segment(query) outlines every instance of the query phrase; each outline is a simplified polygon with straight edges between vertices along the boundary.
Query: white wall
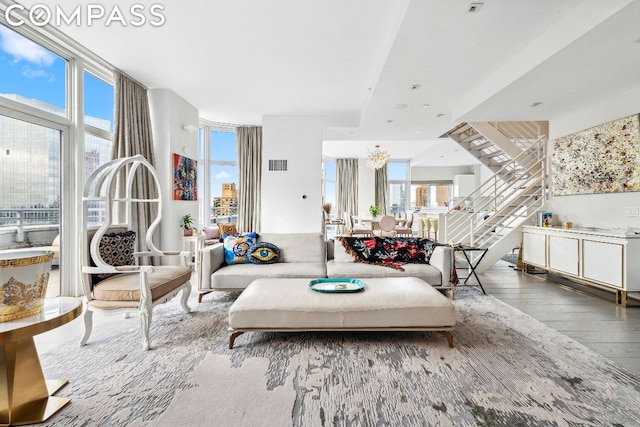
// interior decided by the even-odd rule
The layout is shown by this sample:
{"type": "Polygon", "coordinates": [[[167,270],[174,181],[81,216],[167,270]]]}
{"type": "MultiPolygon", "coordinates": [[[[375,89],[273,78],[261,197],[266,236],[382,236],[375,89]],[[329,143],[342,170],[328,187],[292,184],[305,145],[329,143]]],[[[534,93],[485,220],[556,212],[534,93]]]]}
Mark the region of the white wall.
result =
{"type": "Polygon", "coordinates": [[[474,166],[412,166],[410,169],[410,178],[412,182],[441,181],[449,181],[453,182],[454,175],[461,174],[474,174],[475,172],[474,166]]]}
{"type": "Polygon", "coordinates": [[[357,216],[369,216],[369,207],[375,204],[375,170],[374,170],[367,166],[367,159],[358,159],[358,209],[357,216]]]}
{"type": "Polygon", "coordinates": [[[264,116],[262,125],[263,139],[262,169],[261,232],[299,233],[304,232],[322,232],[323,225],[322,208],[322,137],[323,121],[322,117],[306,116],[264,116]],[[268,171],[268,160],[288,160],[288,171],[268,171]]]}
{"type": "MultiPolygon", "coordinates": [[[[199,122],[199,113],[197,109],[169,89],[153,89],[148,91],[152,126],[153,131],[156,167],[161,181],[161,188],[164,204],[162,212],[162,221],[160,225],[160,236],[159,247],[164,250],[182,250],[181,236],[183,232],[180,226],[182,217],[189,212],[194,218],[198,219],[198,201],[173,201],[172,159],[174,152],[198,160],[198,133],[184,130],[182,126],[188,124],[197,126],[199,122]]],[[[171,259],[171,263],[177,264],[179,259],[171,259]]],[[[196,226],[203,221],[196,221],[196,226]]]]}
{"type": "MultiPolygon", "coordinates": [[[[624,207],[640,207],[640,192],[631,193],[616,193],[585,195],[559,196],[551,196],[549,202],[549,210],[554,213],[554,224],[570,221],[576,226],[584,226],[608,228],[622,227],[626,226],[640,228],[640,217],[624,217],[624,207]]],[[[552,141],[557,138],[595,126],[616,119],[640,112],[640,85],[634,88],[599,101],[580,110],[569,113],[559,119],[550,121],[549,153],[551,154],[552,141]]]]}

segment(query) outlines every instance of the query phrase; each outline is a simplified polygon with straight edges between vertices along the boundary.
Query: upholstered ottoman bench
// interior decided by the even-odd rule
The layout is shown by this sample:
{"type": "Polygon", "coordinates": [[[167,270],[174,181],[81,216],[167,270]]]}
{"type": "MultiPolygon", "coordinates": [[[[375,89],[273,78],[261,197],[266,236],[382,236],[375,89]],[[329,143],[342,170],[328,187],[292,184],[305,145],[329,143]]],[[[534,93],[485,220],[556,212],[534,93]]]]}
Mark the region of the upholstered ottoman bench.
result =
{"type": "Polygon", "coordinates": [[[233,348],[235,339],[241,334],[248,331],[277,332],[307,331],[434,331],[443,334],[447,339],[449,346],[453,348],[453,336],[450,332],[456,323],[456,314],[451,301],[424,281],[413,277],[363,279],[364,291],[349,293],[322,293],[309,289],[309,279],[258,279],[249,284],[232,305],[229,312],[229,349],[233,348]]]}

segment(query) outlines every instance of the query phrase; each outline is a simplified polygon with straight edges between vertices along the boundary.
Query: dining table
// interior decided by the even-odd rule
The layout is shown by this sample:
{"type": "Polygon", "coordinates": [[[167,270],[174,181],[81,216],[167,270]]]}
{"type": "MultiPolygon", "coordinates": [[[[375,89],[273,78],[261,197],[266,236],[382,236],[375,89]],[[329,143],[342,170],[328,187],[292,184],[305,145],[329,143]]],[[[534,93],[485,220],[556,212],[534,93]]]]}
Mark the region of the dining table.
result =
{"type": "MultiPolygon", "coordinates": [[[[380,219],[384,216],[374,216],[376,217],[368,216],[359,216],[358,221],[363,224],[367,223],[371,225],[369,226],[372,231],[381,229],[379,223],[380,219]]],[[[396,218],[396,226],[402,226],[406,223],[406,219],[400,219],[396,218]]]]}

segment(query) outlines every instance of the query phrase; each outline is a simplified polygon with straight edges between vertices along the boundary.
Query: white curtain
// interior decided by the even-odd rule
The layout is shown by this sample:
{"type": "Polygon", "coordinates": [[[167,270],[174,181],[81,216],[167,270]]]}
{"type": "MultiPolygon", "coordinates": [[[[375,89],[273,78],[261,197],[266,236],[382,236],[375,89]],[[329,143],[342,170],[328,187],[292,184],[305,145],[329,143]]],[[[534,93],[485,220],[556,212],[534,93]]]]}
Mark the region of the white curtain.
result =
{"type": "MultiPolygon", "coordinates": [[[[152,129],[146,88],[116,70],[114,74],[115,82],[114,131],[112,150],[112,159],[140,155],[144,156],[155,168],[152,129]]],[[[132,220],[131,229],[136,232],[136,246],[139,251],[146,250],[144,237],[152,221],[157,215],[157,206],[153,203],[132,203],[132,220]]],[[[158,197],[153,178],[146,168],[139,168],[133,182],[132,197],[136,199],[153,199],[158,197]]],[[[117,179],[116,194],[125,195],[125,184],[124,179],[117,179]]],[[[122,209],[115,205],[115,214],[120,222],[124,221],[122,209]]],[[[146,264],[149,260],[141,259],[140,264],[146,264]]],[[[153,237],[157,242],[157,236],[153,237]]]]}
{"type": "Polygon", "coordinates": [[[387,215],[388,197],[388,168],[386,163],[384,166],[380,168],[375,171],[375,204],[380,210],[380,215],[387,215]]]}
{"type": "Polygon", "coordinates": [[[238,201],[238,230],[242,232],[260,231],[261,199],[262,139],[262,127],[253,127],[243,126],[236,128],[238,166],[239,178],[238,201]]]}
{"type": "Polygon", "coordinates": [[[336,204],[338,215],[343,216],[346,211],[350,215],[358,216],[358,159],[351,158],[349,159],[336,159],[336,204]]]}

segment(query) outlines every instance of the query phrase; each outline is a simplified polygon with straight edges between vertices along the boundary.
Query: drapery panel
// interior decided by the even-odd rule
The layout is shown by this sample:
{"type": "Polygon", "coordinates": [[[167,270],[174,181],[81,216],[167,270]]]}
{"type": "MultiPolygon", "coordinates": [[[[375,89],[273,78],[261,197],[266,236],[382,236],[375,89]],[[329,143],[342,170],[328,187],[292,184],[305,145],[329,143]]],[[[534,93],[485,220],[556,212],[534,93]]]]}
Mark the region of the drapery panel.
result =
{"type": "Polygon", "coordinates": [[[346,213],[356,216],[358,215],[358,159],[352,158],[346,158],[342,159],[336,159],[336,204],[338,215],[342,216],[346,213]]]}
{"type": "Polygon", "coordinates": [[[386,215],[388,210],[388,186],[389,188],[388,179],[388,167],[386,163],[382,168],[376,169],[375,174],[375,204],[380,210],[380,215],[386,215]]]}
{"type": "MultiPolygon", "coordinates": [[[[112,149],[112,159],[142,155],[155,167],[152,130],[147,93],[146,88],[118,71],[114,71],[115,83],[114,130],[112,149]]],[[[136,244],[137,250],[147,250],[143,239],[157,213],[155,203],[132,203],[132,230],[136,232],[136,244]]],[[[133,182],[132,197],[136,199],[153,199],[159,196],[153,183],[153,178],[145,168],[139,168],[133,182]]],[[[116,183],[116,194],[124,195],[126,190],[124,179],[118,179],[116,183]]],[[[115,213],[119,222],[124,222],[124,208],[115,206],[115,213]]],[[[146,264],[155,262],[141,258],[139,263],[146,264]]]]}
{"type": "Polygon", "coordinates": [[[241,126],[236,128],[238,168],[239,178],[238,201],[238,229],[243,232],[260,231],[261,201],[261,182],[262,160],[262,127],[241,126]]]}

